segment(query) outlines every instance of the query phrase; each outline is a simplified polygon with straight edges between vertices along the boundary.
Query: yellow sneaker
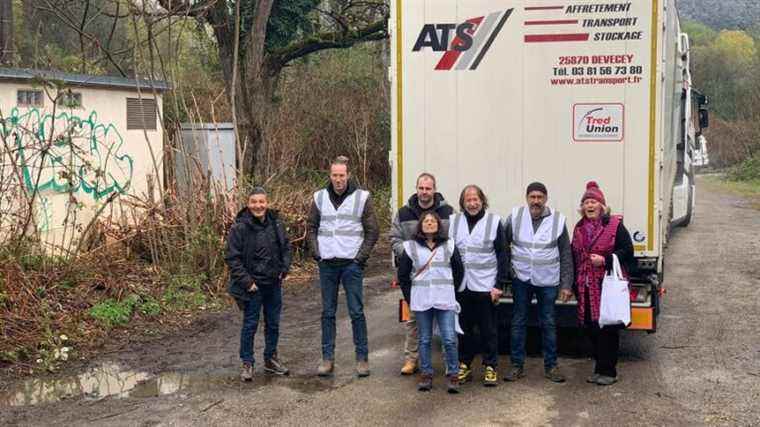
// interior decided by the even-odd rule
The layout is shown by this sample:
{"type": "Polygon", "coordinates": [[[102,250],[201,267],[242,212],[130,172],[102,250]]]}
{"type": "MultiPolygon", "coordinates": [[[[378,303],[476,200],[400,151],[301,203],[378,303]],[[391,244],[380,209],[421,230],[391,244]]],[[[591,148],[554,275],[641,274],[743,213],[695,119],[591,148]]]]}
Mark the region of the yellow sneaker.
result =
{"type": "Polygon", "coordinates": [[[459,367],[459,371],[457,376],[460,384],[463,384],[470,380],[472,375],[472,371],[470,367],[466,364],[464,363],[460,363],[459,367]]]}
{"type": "Polygon", "coordinates": [[[486,366],[483,381],[483,385],[487,387],[492,387],[497,385],[498,381],[498,377],[496,372],[494,368],[490,366],[486,366]]]}

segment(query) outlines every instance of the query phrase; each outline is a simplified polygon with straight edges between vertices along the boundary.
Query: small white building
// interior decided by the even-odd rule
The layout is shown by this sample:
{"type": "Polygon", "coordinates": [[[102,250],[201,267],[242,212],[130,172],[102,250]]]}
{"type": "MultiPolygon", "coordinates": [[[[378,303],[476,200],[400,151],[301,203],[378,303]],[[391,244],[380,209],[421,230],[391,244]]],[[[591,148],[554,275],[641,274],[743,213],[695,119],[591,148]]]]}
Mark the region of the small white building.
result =
{"type": "Polygon", "coordinates": [[[24,207],[19,192],[35,196],[33,225],[45,241],[60,249],[68,246],[99,211],[101,215],[110,215],[118,211],[118,201],[128,195],[148,197],[151,190],[161,188],[163,176],[163,157],[162,94],[171,88],[167,82],[22,69],[0,68],[0,122],[2,126],[2,147],[0,151],[0,185],[5,196],[0,201],[0,236],[9,229],[24,207]]]}

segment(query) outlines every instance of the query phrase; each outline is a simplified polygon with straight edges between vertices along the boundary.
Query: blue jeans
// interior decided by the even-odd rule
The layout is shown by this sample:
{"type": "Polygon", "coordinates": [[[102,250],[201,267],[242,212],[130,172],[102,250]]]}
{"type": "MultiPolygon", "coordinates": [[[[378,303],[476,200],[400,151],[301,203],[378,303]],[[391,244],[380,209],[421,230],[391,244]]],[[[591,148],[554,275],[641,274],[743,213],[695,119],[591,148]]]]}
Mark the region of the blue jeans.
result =
{"type": "Polygon", "coordinates": [[[264,357],[266,361],[276,355],[279,336],[279,326],[282,303],[282,286],[278,283],[271,285],[262,285],[256,292],[252,293],[249,301],[245,303],[240,341],[240,358],[243,362],[253,364],[255,360],[253,352],[254,338],[257,329],[260,313],[263,305],[265,325],[265,342],[264,357]]]}
{"type": "Polygon", "coordinates": [[[445,354],[446,370],[446,375],[452,375],[458,373],[458,364],[457,335],[455,329],[455,312],[452,310],[440,310],[433,308],[425,311],[414,311],[418,328],[420,371],[425,374],[433,375],[432,358],[432,344],[433,322],[436,321],[441,335],[445,354]]]}
{"type": "Polygon", "coordinates": [[[320,283],[323,307],[321,320],[322,334],[322,356],[324,360],[334,360],[334,355],[336,332],[336,316],[339,286],[342,283],[345,292],[349,314],[351,321],[356,359],[366,361],[368,357],[368,344],[366,320],[363,310],[363,270],[355,261],[347,265],[334,266],[321,261],[319,265],[320,283]]]}
{"type": "Polygon", "coordinates": [[[548,369],[557,365],[556,327],[555,318],[555,302],[558,296],[559,286],[541,287],[534,286],[529,282],[523,282],[515,278],[512,282],[512,291],[514,303],[511,330],[511,362],[513,366],[523,366],[525,357],[525,346],[528,314],[534,293],[537,299],[538,319],[542,337],[542,348],[544,359],[544,368],[548,369]]]}

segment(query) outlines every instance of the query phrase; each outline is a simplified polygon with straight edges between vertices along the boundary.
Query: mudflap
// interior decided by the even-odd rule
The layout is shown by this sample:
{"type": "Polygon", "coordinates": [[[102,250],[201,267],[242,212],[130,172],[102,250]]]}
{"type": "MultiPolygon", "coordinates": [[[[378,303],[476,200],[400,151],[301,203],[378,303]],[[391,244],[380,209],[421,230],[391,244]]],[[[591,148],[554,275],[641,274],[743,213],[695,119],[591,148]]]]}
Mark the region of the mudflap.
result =
{"type": "MultiPolygon", "coordinates": [[[[565,355],[578,357],[588,354],[588,344],[583,335],[582,330],[578,327],[576,307],[574,304],[555,304],[555,320],[557,328],[557,337],[558,353],[565,355]]],[[[497,305],[497,316],[499,328],[499,353],[504,354],[510,354],[510,344],[511,322],[513,311],[513,304],[503,302],[497,305]]],[[[538,313],[536,304],[531,304],[528,315],[528,328],[526,340],[526,353],[533,356],[541,354],[541,334],[538,325],[538,313]]]]}

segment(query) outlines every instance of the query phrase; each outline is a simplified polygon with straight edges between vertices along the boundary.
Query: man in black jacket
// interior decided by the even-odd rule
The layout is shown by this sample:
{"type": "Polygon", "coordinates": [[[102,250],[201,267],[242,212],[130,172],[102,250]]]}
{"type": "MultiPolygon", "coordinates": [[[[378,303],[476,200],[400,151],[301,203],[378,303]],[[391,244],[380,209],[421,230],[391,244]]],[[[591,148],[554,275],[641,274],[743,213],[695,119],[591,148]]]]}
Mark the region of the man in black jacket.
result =
{"type": "Polygon", "coordinates": [[[277,346],[279,335],[279,325],[282,302],[282,282],[289,272],[291,261],[291,250],[289,241],[283,225],[275,211],[268,209],[267,193],[263,188],[257,187],[249,194],[247,206],[238,213],[236,220],[229,233],[225,260],[230,270],[229,292],[243,312],[243,322],[240,341],[240,357],[243,363],[240,379],[247,382],[252,379],[254,362],[253,345],[261,309],[263,308],[265,320],[265,347],[264,351],[265,371],[279,375],[287,375],[290,371],[277,359],[277,346]]]}

